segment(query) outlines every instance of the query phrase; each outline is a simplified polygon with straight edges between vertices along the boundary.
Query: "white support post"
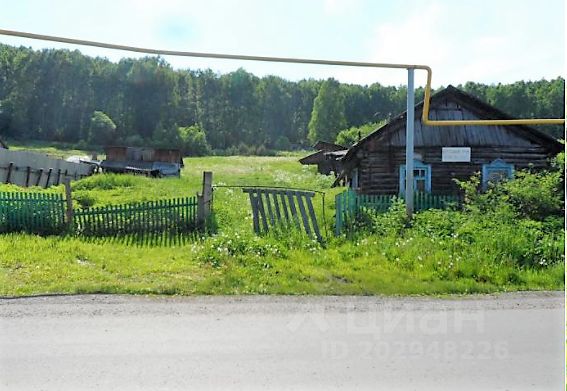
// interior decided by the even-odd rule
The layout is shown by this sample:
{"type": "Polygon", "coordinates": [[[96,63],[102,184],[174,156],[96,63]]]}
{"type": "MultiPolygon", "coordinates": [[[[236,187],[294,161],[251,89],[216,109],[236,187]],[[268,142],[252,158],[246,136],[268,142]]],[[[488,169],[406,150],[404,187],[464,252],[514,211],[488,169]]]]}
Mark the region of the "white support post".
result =
{"type": "Polygon", "coordinates": [[[406,181],[405,186],[405,196],[406,210],[408,218],[412,218],[414,207],[414,137],[415,100],[414,87],[414,68],[408,68],[407,101],[406,132],[406,173],[405,177],[406,181]]]}

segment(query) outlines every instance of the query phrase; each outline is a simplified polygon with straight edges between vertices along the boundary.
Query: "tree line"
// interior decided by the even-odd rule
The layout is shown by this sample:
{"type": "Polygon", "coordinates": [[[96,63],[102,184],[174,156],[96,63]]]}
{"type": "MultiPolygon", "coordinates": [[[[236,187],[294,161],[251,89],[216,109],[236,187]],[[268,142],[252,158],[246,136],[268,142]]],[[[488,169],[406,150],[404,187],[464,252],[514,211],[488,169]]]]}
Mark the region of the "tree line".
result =
{"type": "MultiPolygon", "coordinates": [[[[0,44],[0,136],[17,139],[56,141],[79,144],[84,146],[114,144],[184,147],[189,153],[200,154],[237,148],[270,149],[287,149],[308,145],[319,139],[334,141],[341,130],[384,121],[405,110],[406,87],[384,86],[378,83],[364,86],[340,83],[334,79],[289,81],[276,76],[258,77],[242,69],[226,74],[219,74],[209,70],[175,70],[161,57],[148,57],[139,59],[125,58],[115,63],[104,58],[84,56],[78,51],[47,49],[39,51],[0,44]]],[[[564,79],[492,85],[469,83],[458,87],[494,105],[509,114],[520,117],[559,117],[564,115],[564,79]]],[[[544,129],[559,138],[564,133],[561,126],[550,126],[544,129]]],[[[418,100],[423,98],[423,89],[418,89],[415,96],[418,100]]]]}

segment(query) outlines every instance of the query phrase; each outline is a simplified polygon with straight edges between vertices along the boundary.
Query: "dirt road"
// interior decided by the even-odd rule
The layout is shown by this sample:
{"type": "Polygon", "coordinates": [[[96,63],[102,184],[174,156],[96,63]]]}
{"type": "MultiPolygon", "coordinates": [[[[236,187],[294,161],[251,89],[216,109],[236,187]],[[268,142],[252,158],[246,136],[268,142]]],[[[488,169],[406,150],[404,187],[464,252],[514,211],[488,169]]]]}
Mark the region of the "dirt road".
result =
{"type": "Polygon", "coordinates": [[[331,390],[335,389],[354,390],[558,390],[564,387],[564,296],[562,292],[547,292],[442,298],[324,297],[211,297],[167,298],[93,295],[0,300],[0,390],[256,390],[331,390]]]}

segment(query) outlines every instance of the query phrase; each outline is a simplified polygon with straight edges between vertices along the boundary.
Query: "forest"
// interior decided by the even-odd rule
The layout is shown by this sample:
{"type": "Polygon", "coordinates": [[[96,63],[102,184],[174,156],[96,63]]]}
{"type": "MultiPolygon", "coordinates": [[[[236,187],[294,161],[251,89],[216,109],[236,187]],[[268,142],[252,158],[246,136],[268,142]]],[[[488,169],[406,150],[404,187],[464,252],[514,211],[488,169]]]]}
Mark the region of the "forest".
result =
{"type": "MultiPolygon", "coordinates": [[[[148,57],[140,59],[124,58],[116,64],[104,58],[85,56],[78,51],[47,49],[39,51],[24,47],[16,47],[0,44],[0,137],[18,140],[38,140],[64,142],[85,148],[107,144],[148,145],[159,147],[182,147],[189,156],[222,153],[260,152],[274,149],[283,150],[305,147],[320,139],[335,141],[341,130],[356,128],[369,123],[380,123],[404,111],[406,89],[402,86],[386,86],[376,83],[364,86],[340,83],[334,79],[289,81],[276,76],[257,77],[241,68],[228,74],[220,74],[210,70],[175,70],[161,57],[148,57]]],[[[558,77],[552,80],[520,81],[510,84],[487,85],[470,82],[457,87],[495,106],[510,115],[522,118],[558,118],[564,116],[564,78],[558,77]]],[[[541,127],[558,138],[563,138],[563,126],[541,127]]],[[[421,101],[424,92],[421,88],[416,91],[416,99],[421,101]]]]}

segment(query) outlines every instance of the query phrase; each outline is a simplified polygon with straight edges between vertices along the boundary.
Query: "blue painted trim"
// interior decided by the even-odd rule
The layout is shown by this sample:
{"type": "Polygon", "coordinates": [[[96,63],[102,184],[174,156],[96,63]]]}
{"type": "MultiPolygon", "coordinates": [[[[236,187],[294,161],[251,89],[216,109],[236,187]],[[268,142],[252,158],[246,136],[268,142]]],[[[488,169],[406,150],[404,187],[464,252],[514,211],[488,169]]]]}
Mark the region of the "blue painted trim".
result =
{"type": "MultiPolygon", "coordinates": [[[[422,162],[414,159],[414,169],[425,169],[425,184],[426,192],[431,192],[431,164],[425,164],[422,162]]],[[[399,170],[399,194],[404,196],[405,192],[405,163],[404,165],[400,165],[399,170]]],[[[414,190],[416,187],[416,178],[414,175],[414,190]]]]}
{"type": "Polygon", "coordinates": [[[351,186],[349,186],[353,189],[358,189],[359,185],[359,173],[358,168],[354,168],[352,171],[351,186]]]}
{"type": "Polygon", "coordinates": [[[489,183],[488,182],[489,174],[493,171],[499,171],[506,170],[507,175],[508,179],[512,179],[514,175],[514,165],[507,163],[501,159],[496,159],[490,163],[482,165],[482,186],[485,191],[489,183]]]}

